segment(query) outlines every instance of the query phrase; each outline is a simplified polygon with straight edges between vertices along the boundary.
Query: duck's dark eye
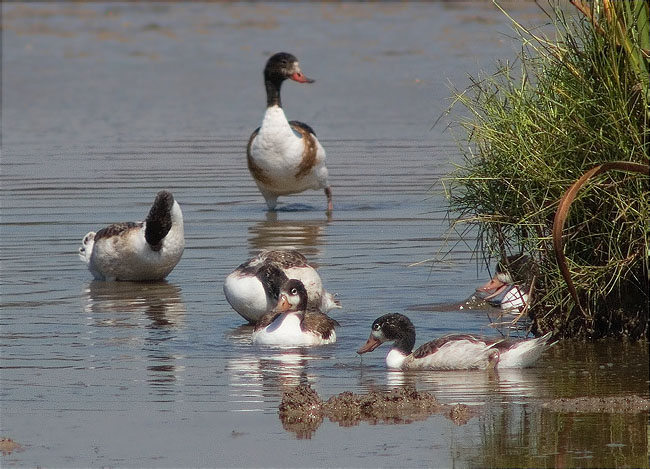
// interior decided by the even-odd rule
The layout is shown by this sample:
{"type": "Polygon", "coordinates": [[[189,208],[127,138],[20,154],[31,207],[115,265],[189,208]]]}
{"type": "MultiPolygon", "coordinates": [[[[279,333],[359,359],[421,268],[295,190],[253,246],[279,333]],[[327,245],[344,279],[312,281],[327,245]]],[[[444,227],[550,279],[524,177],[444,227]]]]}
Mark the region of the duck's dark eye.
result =
{"type": "Polygon", "coordinates": [[[292,288],[290,291],[291,296],[292,295],[296,295],[298,293],[296,288],[292,288]]]}
{"type": "Polygon", "coordinates": [[[379,326],[380,328],[379,324],[373,324],[372,329],[375,330],[379,330],[379,326]]]}

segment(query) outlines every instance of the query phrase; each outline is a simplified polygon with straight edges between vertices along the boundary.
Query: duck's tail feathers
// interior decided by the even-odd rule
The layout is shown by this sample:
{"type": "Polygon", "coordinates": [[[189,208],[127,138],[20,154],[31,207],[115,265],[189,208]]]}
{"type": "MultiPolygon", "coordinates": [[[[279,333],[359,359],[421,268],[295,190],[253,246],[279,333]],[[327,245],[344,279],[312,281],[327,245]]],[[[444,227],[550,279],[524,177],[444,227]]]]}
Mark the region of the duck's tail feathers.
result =
{"type": "Polygon", "coordinates": [[[550,342],[552,335],[552,331],[546,334],[537,338],[524,340],[505,350],[500,352],[498,363],[498,368],[524,368],[532,366],[540,358],[542,354],[558,341],[550,342]]]}
{"type": "Polygon", "coordinates": [[[89,264],[94,244],[95,232],[91,231],[84,236],[82,243],[79,249],[79,258],[87,264],[89,264]]]}
{"type": "Polygon", "coordinates": [[[332,309],[337,308],[339,309],[342,308],[340,300],[335,295],[327,291],[323,293],[321,308],[324,313],[332,309]]]}

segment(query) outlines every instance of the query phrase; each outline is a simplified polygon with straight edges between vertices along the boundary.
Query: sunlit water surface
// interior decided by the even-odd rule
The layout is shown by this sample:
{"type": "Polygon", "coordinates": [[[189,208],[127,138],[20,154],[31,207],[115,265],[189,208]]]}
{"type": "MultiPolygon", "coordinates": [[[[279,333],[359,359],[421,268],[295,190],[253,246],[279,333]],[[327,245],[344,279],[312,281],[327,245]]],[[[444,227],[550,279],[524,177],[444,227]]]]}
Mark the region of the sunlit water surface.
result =
{"type": "MultiPolygon", "coordinates": [[[[294,5],[240,4],[187,5],[101,4],[60,5],[3,5],[2,271],[0,436],[14,438],[24,449],[2,456],[1,466],[583,466],[647,466],[647,413],[558,413],[541,406],[550,399],[579,396],[648,396],[648,353],[646,345],[557,343],[534,369],[498,372],[387,373],[383,361],[387,346],[361,358],[354,351],[366,340],[372,320],[387,312],[404,312],[415,322],[419,343],[450,331],[496,334],[484,309],[458,309],[489,273],[478,268],[469,246],[447,232],[443,178],[461,158],[450,133],[430,125],[447,104],[447,79],[462,86],[468,74],[514,51],[498,32],[509,31],[504,17],[485,4],[294,5]],[[262,248],[298,248],[319,268],[328,290],[337,293],[344,307],[331,313],[341,323],[336,344],[313,349],[271,350],[251,345],[249,327],[231,310],[222,293],[222,281],[232,269],[262,248]],[[268,53],[288,48],[299,56],[304,71],[319,80],[309,88],[287,83],[282,94],[288,115],[313,124],[328,154],[336,210],[328,217],[320,191],[283,199],[278,212],[269,214],[246,169],[244,150],[249,133],[258,123],[265,106],[260,70],[268,53]],[[182,260],[165,283],[95,283],[76,255],[82,235],[112,222],[143,219],[158,189],[171,189],[184,210],[187,247],[182,260]],[[309,382],[324,399],[343,391],[364,392],[408,385],[434,393],[441,402],[474,405],[478,415],[462,426],[440,415],[405,425],[342,426],[326,420],[308,436],[285,430],[276,412],[284,390],[309,382]]],[[[532,5],[515,11],[523,21],[543,21],[532,5]]]]}

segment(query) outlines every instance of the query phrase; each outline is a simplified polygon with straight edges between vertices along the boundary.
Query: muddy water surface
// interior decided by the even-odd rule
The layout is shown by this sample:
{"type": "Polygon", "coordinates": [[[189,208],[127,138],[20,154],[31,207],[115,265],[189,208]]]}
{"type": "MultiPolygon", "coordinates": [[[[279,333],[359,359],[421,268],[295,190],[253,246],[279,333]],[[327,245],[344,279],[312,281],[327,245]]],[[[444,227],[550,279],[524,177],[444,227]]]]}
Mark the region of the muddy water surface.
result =
{"type": "MultiPolygon", "coordinates": [[[[387,373],[382,348],[360,359],[354,350],[366,340],[372,320],[387,312],[406,312],[416,325],[419,342],[451,331],[493,334],[486,310],[457,310],[487,273],[477,269],[469,248],[461,242],[441,262],[410,265],[445,252],[457,239],[446,240],[445,199],[441,179],[460,159],[450,133],[432,123],[447,105],[448,79],[463,87],[466,75],[516,51],[502,33],[510,31],[503,16],[484,3],[367,5],[223,4],[3,4],[2,160],[1,185],[2,312],[0,326],[0,436],[14,439],[22,447],[0,455],[2,466],[521,466],[647,466],[647,412],[559,411],[545,405],[560,397],[649,395],[647,345],[558,343],[534,369],[494,373],[387,373]],[[320,348],[277,351],[251,346],[250,331],[224,300],[221,282],[232,269],[262,248],[296,247],[318,266],[328,289],[337,293],[344,307],[332,313],[341,324],[338,343],[320,348]],[[283,199],[279,211],[269,214],[245,167],[244,150],[249,133],[259,124],[265,101],[260,72],[269,53],[285,49],[295,53],[314,85],[285,84],[282,98],[288,117],[311,123],[327,151],[336,211],[327,217],[323,194],[315,192],[283,199]],[[75,253],[84,234],[111,222],[143,219],[157,190],[172,189],[184,212],[187,248],[181,261],[165,283],[94,283],[75,253]],[[477,416],[462,426],[439,414],[409,424],[341,426],[326,419],[306,435],[283,428],[277,409],[284,391],[307,381],[324,399],[344,391],[360,393],[409,385],[433,393],[444,404],[462,403],[477,407],[477,416]]],[[[539,24],[543,19],[532,6],[520,6],[512,13],[525,22],[539,24]]]]}

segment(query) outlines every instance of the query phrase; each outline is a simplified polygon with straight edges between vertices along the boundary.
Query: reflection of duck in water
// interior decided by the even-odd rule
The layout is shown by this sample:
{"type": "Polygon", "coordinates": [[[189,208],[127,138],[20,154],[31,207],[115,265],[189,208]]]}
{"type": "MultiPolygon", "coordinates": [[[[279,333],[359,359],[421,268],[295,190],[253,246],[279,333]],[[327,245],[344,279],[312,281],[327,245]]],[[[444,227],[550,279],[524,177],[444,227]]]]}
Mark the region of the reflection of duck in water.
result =
{"type": "Polygon", "coordinates": [[[327,225],[329,219],[298,220],[293,218],[287,219],[279,219],[279,212],[273,211],[266,211],[264,219],[252,224],[248,229],[249,248],[252,255],[265,249],[277,250],[282,249],[296,249],[310,258],[321,255],[322,236],[324,229],[327,225]]]}
{"type": "Polygon", "coordinates": [[[126,313],[130,319],[128,325],[133,319],[133,313],[144,313],[151,321],[155,328],[178,327],[183,324],[186,309],[181,297],[179,286],[165,282],[147,283],[115,282],[106,282],[94,281],[89,283],[84,293],[86,297],[84,311],[88,314],[103,314],[97,317],[99,321],[110,321],[117,325],[122,321],[115,321],[115,315],[110,315],[106,313],[126,313]]]}
{"type": "Polygon", "coordinates": [[[494,277],[487,283],[476,289],[475,296],[493,305],[505,310],[518,310],[526,306],[529,300],[529,292],[531,283],[534,276],[534,266],[532,260],[529,256],[522,254],[509,256],[504,260],[500,261],[497,265],[494,277]]]}
{"type": "Polygon", "coordinates": [[[171,272],[181,258],[184,248],[184,231],[182,211],[170,191],[160,191],[157,195],[147,217],[144,222],[129,222],[112,224],[96,232],[90,232],[84,237],[79,253],[81,259],[87,264],[90,271],[97,280],[145,281],[150,280],[162,280],[171,272]]]}
{"type": "Polygon", "coordinates": [[[543,352],[552,345],[548,343],[552,333],[534,339],[510,340],[477,337],[466,334],[453,334],[425,343],[413,352],[415,341],[415,329],[411,321],[404,315],[396,313],[382,316],[374,321],[369,339],[356,353],[362,354],[372,351],[385,342],[395,342],[386,358],[386,367],[401,369],[437,369],[444,370],[500,368],[523,368],[531,366],[538,360],[543,352]]]}
{"type": "Polygon", "coordinates": [[[326,312],[334,308],[340,308],[340,304],[333,295],[324,289],[320,276],[303,255],[294,250],[272,250],[262,252],[257,256],[242,264],[226,278],[223,289],[227,300],[235,311],[251,323],[258,321],[263,315],[271,311],[277,302],[280,287],[286,278],[297,278],[303,283],[308,295],[307,310],[326,312]]]}
{"type": "Polygon", "coordinates": [[[169,396],[179,391],[177,384],[185,369],[184,363],[185,357],[182,350],[178,348],[174,340],[185,325],[186,308],[181,296],[181,289],[176,285],[165,282],[114,282],[92,281],[87,286],[84,292],[85,301],[84,310],[89,321],[89,336],[95,341],[101,339],[112,346],[117,345],[121,349],[130,348],[129,356],[138,357],[134,366],[146,365],[146,371],[143,369],[138,371],[151,387],[151,392],[158,396],[169,396]],[[99,327],[104,330],[100,333],[92,330],[99,327]]]}
{"type": "MultiPolygon", "coordinates": [[[[243,349],[233,351],[232,356],[227,358],[225,369],[229,384],[228,398],[233,410],[250,411],[266,411],[270,395],[280,399],[285,391],[289,390],[302,383],[312,383],[318,381],[317,362],[330,360],[334,357],[322,348],[316,353],[310,353],[311,348],[304,347],[286,348],[266,347],[262,348],[258,347],[252,349],[248,346],[243,349]]],[[[250,343],[250,331],[247,335],[250,343]]]]}
{"type": "Polygon", "coordinates": [[[282,52],[270,57],[264,69],[264,79],[267,96],[267,107],[261,126],[252,133],[247,146],[247,154],[248,168],[265,200],[269,209],[274,210],[279,196],[297,193],[310,189],[324,189],[328,204],[328,211],[333,210],[331,189],[328,180],[328,171],[325,165],[325,152],[311,127],[299,121],[288,121],[282,108],[280,90],[282,83],[288,78],[300,83],[313,83],[302,72],[295,56],[282,52]]]}
{"type": "Polygon", "coordinates": [[[233,389],[231,396],[235,398],[233,402],[242,403],[249,402],[257,407],[264,400],[264,396],[274,393],[281,393],[285,388],[297,386],[303,381],[315,380],[315,376],[309,375],[307,367],[309,361],[316,359],[305,354],[304,349],[296,348],[289,350],[268,349],[270,353],[266,356],[254,355],[249,355],[245,353],[238,353],[229,358],[225,367],[229,377],[230,385],[233,389]]]}
{"type": "Polygon", "coordinates": [[[336,341],[335,327],[339,326],[338,322],[323,313],[317,312],[307,312],[308,295],[303,283],[296,279],[287,279],[280,289],[279,299],[275,309],[261,318],[256,325],[252,337],[253,343],[267,345],[286,346],[290,347],[320,345],[332,343],[336,341]]]}

